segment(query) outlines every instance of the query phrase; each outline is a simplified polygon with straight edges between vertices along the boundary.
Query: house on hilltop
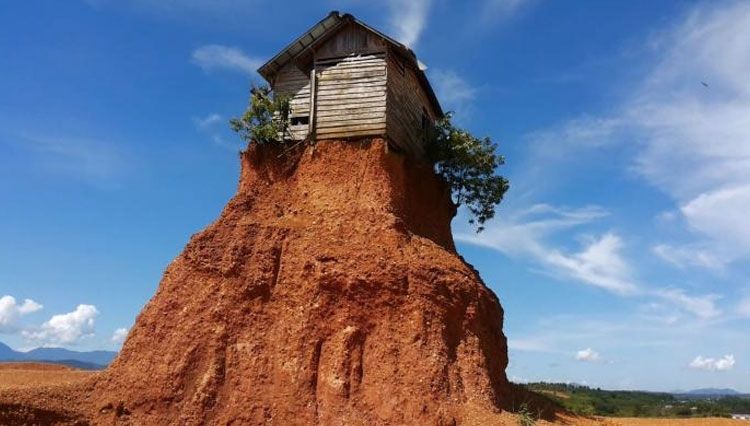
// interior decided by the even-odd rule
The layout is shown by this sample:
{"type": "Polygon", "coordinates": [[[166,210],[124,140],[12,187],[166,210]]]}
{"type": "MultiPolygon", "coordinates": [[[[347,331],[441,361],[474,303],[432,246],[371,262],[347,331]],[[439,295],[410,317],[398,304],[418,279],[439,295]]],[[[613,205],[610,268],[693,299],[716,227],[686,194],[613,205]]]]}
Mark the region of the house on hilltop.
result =
{"type": "Polygon", "coordinates": [[[371,136],[386,137],[393,147],[414,155],[421,155],[427,129],[444,113],[414,52],[406,46],[360,21],[351,15],[333,12],[290,44],[257,71],[267,80],[276,94],[288,96],[291,100],[290,131],[293,140],[303,140],[310,134],[319,140],[371,136]]]}

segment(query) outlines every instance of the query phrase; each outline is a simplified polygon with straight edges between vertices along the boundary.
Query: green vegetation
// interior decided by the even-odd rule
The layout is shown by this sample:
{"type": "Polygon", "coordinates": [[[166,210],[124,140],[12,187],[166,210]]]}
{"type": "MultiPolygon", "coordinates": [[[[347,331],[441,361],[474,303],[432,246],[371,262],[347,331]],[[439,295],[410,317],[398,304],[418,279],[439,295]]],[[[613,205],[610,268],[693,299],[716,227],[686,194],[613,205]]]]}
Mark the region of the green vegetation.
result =
{"type": "Polygon", "coordinates": [[[571,384],[537,383],[530,383],[525,386],[531,391],[553,400],[571,412],[582,415],[594,415],[618,417],[727,417],[732,413],[741,413],[750,412],[750,397],[725,397],[699,398],[660,393],[636,391],[609,391],[571,384]]]}
{"type": "Polygon", "coordinates": [[[467,131],[457,127],[452,122],[452,114],[448,114],[437,122],[427,147],[428,158],[434,163],[436,172],[451,186],[454,202],[458,205],[465,205],[473,217],[468,222],[477,226],[477,232],[481,232],[486,221],[494,217],[496,207],[502,200],[509,187],[509,180],[495,174],[498,168],[504,164],[504,158],[497,153],[497,146],[488,138],[477,138],[467,131]]]}
{"type": "Polygon", "coordinates": [[[533,417],[530,410],[526,404],[522,404],[517,413],[519,426],[533,426],[537,424],[533,417]]]}
{"type": "Polygon", "coordinates": [[[253,86],[250,91],[249,106],[241,117],[230,119],[230,127],[245,141],[249,143],[254,142],[260,144],[265,144],[275,142],[282,142],[289,136],[290,110],[289,97],[276,96],[268,86],[253,86]]]}

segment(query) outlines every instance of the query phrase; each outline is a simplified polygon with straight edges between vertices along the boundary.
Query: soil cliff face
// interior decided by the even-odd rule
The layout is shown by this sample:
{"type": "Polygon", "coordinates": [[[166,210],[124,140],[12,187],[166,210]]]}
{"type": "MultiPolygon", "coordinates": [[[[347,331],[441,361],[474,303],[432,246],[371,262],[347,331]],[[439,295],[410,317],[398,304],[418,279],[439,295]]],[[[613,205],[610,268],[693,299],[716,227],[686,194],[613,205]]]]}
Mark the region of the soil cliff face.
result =
{"type": "Polygon", "coordinates": [[[117,360],[86,389],[89,422],[147,424],[315,424],[338,425],[381,424],[463,424],[480,412],[490,415],[499,411],[511,397],[505,374],[507,354],[502,328],[503,311],[497,298],[482,282],[476,271],[456,254],[449,226],[455,212],[447,190],[429,169],[389,150],[384,140],[353,142],[324,142],[282,155],[273,147],[253,147],[243,155],[239,190],[215,223],[193,237],[183,252],[170,264],[156,294],[138,318],[117,360]]]}

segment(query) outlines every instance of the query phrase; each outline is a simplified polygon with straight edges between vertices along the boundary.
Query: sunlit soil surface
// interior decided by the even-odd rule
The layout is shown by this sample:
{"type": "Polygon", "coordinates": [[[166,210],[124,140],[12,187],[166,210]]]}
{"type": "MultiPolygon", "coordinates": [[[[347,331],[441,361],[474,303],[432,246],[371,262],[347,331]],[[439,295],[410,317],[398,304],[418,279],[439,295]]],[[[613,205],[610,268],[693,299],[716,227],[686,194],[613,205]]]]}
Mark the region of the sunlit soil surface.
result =
{"type": "Polygon", "coordinates": [[[29,388],[48,385],[67,384],[85,379],[96,373],[90,371],[80,370],[65,366],[59,365],[39,363],[0,363],[0,390],[29,388]]]}

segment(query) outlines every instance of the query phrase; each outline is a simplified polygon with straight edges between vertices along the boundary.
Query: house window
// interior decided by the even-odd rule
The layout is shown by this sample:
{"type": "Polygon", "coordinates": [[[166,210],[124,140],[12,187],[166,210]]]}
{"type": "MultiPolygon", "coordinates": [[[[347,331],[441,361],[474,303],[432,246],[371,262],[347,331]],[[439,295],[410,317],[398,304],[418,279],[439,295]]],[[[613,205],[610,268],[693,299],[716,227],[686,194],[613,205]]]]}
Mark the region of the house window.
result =
{"type": "Polygon", "coordinates": [[[309,116],[297,116],[295,117],[291,117],[291,119],[290,123],[292,126],[303,125],[308,125],[309,123],[309,116]]]}
{"type": "Polygon", "coordinates": [[[421,125],[420,138],[422,142],[426,142],[429,138],[430,126],[430,122],[429,117],[426,110],[422,107],[421,120],[421,125]]]}

